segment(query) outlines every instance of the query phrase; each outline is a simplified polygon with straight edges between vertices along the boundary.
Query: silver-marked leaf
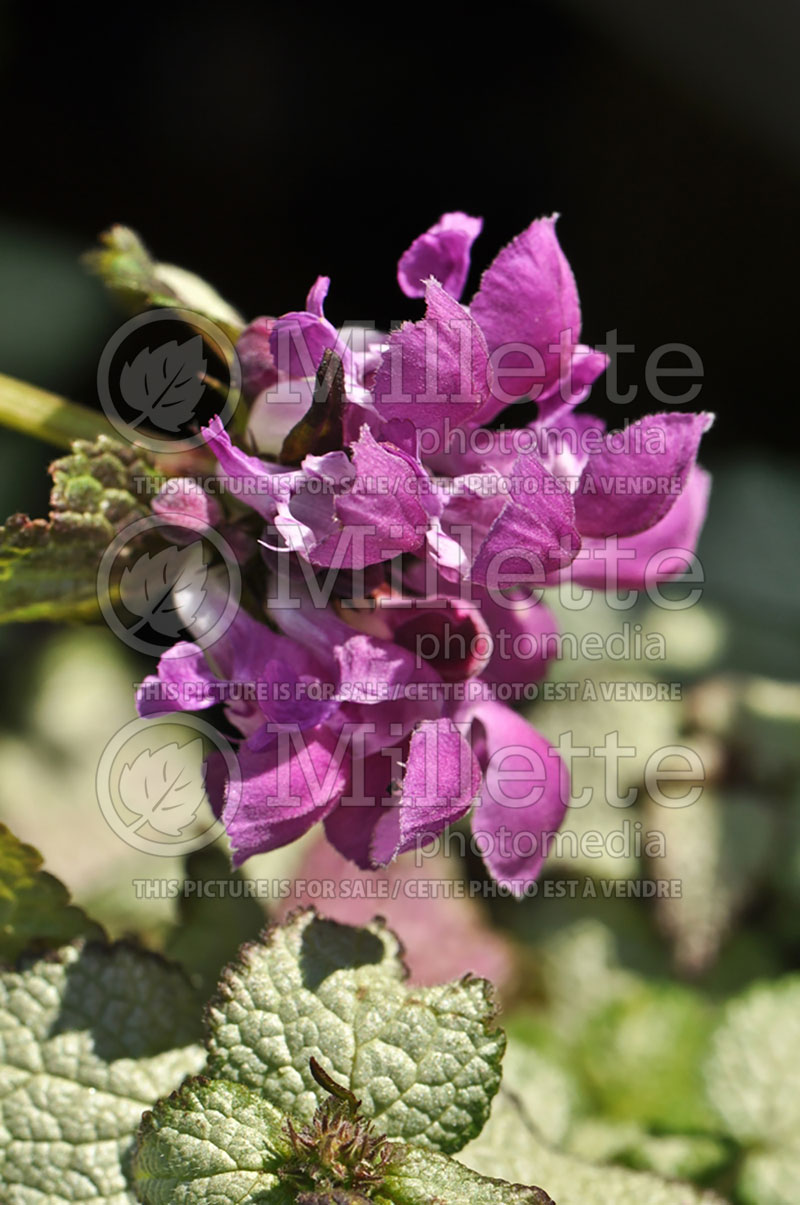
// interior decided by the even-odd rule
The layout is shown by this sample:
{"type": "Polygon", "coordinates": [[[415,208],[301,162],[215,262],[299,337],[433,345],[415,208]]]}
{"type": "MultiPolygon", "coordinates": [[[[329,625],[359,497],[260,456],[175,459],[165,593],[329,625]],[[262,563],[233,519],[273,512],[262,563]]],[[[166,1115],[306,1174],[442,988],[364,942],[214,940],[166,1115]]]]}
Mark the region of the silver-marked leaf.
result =
{"type": "Polygon", "coordinates": [[[144,1116],[132,1168],[136,1191],[144,1205],[293,1205],[297,1201],[317,1205],[359,1205],[372,1201],[402,1205],[553,1205],[541,1189],[522,1187],[482,1176],[440,1153],[396,1143],[385,1175],[363,1195],[357,1186],[304,1190],[280,1174],[294,1154],[283,1115],[254,1091],[236,1083],[196,1077],[144,1116]]]}
{"type": "Polygon", "coordinates": [[[486,981],[470,978],[437,987],[407,988],[397,940],[380,921],[359,929],[324,920],[311,909],[294,915],[281,927],[267,931],[260,943],[243,947],[239,960],[227,968],[207,1013],[209,1075],[250,1085],[281,1110],[307,1122],[325,1095],[309,1071],[311,1057],[361,1101],[362,1113],[382,1134],[452,1154],[482,1129],[498,1086],[505,1036],[494,1024],[494,1010],[486,981]]]}
{"type": "Polygon", "coordinates": [[[140,416],[129,425],[136,429],[144,420],[160,430],[177,433],[181,427],[192,419],[205,390],[204,376],[207,366],[202,337],[194,334],[182,343],[174,340],[152,349],[146,347],[137,354],[133,361],[124,365],[121,371],[119,385],[123,400],[140,416]]]}
{"type": "Polygon", "coordinates": [[[276,1172],[290,1158],[291,1150],[282,1115],[272,1105],[241,1085],[198,1078],[189,1082],[143,1117],[131,1173],[139,1199],[147,1205],[243,1205],[253,1201],[265,1205],[292,1205],[296,1198],[294,1191],[281,1182],[276,1172]]]}
{"type": "Polygon", "coordinates": [[[720,1025],[714,1035],[705,1069],[706,1087],[711,1104],[728,1132],[742,1145],[763,1148],[789,1147],[800,1157],[800,975],[793,975],[774,982],[756,984],[727,1005],[720,1025]]]}
{"type": "MultiPolygon", "coordinates": [[[[481,1175],[465,1166],[459,1161],[432,1151],[406,1146],[396,1169],[386,1176],[382,1189],[388,1199],[400,1205],[556,1205],[542,1188],[509,1183],[499,1178],[481,1175]]],[[[495,1170],[502,1170],[500,1163],[495,1170]]]]}
{"type": "Polygon", "coordinates": [[[189,826],[206,800],[206,794],[202,771],[203,757],[203,741],[198,738],[180,747],[175,741],[156,750],[143,749],[131,763],[124,765],[119,778],[118,789],[121,801],[129,811],[146,819],[152,828],[163,835],[177,837],[189,826]]]}
{"type": "Polygon", "coordinates": [[[141,618],[129,631],[133,635],[146,623],[163,636],[175,637],[196,618],[206,597],[205,585],[209,569],[204,560],[202,540],[198,539],[182,548],[171,545],[154,554],[146,553],[122,571],[119,587],[121,601],[130,612],[141,618]]]}
{"type": "Polygon", "coordinates": [[[128,1180],[128,1163],[141,1113],[202,1065],[203,1050],[195,1044],[197,1006],[194,992],[179,968],[125,944],[112,946],[67,947],[39,961],[25,960],[19,970],[0,974],[0,1198],[4,1205],[62,1205],[79,1201],[93,1205],[132,1205],[135,1199],[128,1180]]]}
{"type": "MultiPolygon", "coordinates": [[[[540,1140],[533,1122],[526,1114],[520,1100],[525,1086],[512,1083],[506,1088],[505,1084],[495,1103],[490,1121],[481,1135],[462,1152],[461,1158],[468,1166],[485,1175],[499,1175],[518,1180],[533,1180],[542,1185],[558,1205],[727,1205],[720,1197],[687,1184],[668,1181],[651,1174],[612,1166],[597,1166],[553,1149],[540,1140]]],[[[464,1205],[474,1199],[465,1194],[464,1205]]]]}

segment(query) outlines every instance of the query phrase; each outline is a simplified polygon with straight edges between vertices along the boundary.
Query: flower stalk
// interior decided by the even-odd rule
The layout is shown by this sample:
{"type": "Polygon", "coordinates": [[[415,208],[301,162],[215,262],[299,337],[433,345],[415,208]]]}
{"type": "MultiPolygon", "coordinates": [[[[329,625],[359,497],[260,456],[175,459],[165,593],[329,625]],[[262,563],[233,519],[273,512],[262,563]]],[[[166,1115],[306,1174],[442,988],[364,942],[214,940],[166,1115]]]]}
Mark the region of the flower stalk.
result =
{"type": "Polygon", "coordinates": [[[0,425],[30,435],[60,448],[69,449],[75,439],[93,441],[101,435],[115,436],[115,432],[104,415],[35,386],[0,373],[0,425]]]}

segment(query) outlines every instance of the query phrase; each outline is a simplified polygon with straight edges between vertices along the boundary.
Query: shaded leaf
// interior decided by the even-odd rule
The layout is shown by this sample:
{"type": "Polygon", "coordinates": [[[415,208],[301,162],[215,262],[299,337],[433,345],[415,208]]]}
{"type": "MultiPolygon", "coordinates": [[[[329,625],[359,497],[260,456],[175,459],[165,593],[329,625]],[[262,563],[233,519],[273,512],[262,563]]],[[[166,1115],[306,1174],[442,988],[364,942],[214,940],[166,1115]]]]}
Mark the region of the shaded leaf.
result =
{"type": "Polygon", "coordinates": [[[103,937],[102,929],[87,917],[83,910],[69,903],[69,893],[59,880],[41,869],[44,860],[36,849],[19,841],[4,825],[0,824],[0,962],[12,963],[25,951],[46,949],[62,945],[79,936],[99,939],[103,937]]]}
{"type": "Polygon", "coordinates": [[[117,531],[149,511],[141,485],[152,471],[148,461],[135,449],[102,436],[93,443],[75,441],[72,454],[56,461],[51,465],[52,482],[50,518],[30,520],[26,515],[13,515],[0,530],[0,622],[93,618],[97,611],[96,584],[99,561],[117,531]]]}
{"type": "Polygon", "coordinates": [[[245,878],[241,872],[232,870],[229,859],[219,847],[210,847],[191,853],[186,861],[185,883],[192,884],[192,891],[180,894],[178,922],[167,940],[166,952],[200,980],[204,993],[209,996],[215,985],[223,966],[233,958],[241,944],[256,938],[264,923],[264,912],[256,896],[255,885],[245,878]]]}
{"type": "Polygon", "coordinates": [[[202,1065],[202,1049],[193,1043],[197,1035],[197,1002],[193,991],[179,969],[130,946],[63,947],[56,958],[24,962],[20,970],[0,974],[0,1179],[8,1205],[59,1205],[63,1202],[92,1202],[101,1205],[127,1205],[135,1199],[128,1183],[128,1162],[142,1111],[202,1065]]]}

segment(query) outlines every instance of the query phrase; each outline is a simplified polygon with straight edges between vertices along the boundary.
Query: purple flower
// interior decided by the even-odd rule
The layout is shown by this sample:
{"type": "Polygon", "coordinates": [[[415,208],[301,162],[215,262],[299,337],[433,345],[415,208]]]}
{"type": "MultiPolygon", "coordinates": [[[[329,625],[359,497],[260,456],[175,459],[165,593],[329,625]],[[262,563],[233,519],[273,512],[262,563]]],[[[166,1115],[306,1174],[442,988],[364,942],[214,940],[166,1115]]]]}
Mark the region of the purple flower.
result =
{"type": "Polygon", "coordinates": [[[412,298],[425,296],[425,281],[434,276],[447,292],[457,299],[461,296],[469,270],[472,244],[482,231],[483,220],[461,212],[445,213],[437,223],[413,242],[398,263],[398,281],[403,292],[412,298]]]}
{"type": "MultiPolygon", "coordinates": [[[[222,703],[238,739],[242,791],[228,792],[217,755],[209,761],[208,784],[230,836],[236,862],[292,841],[320,820],[335,849],[362,868],[382,866],[471,812],[473,833],[491,875],[519,894],[535,879],[568,806],[567,772],[556,752],[528,721],[498,699],[498,687],[538,679],[547,671],[546,637],[556,631],[553,615],[529,590],[571,578],[598,587],[643,585],[682,572],[703,523],[709,478],[696,464],[698,445],[712,417],[674,412],[642,418],[621,433],[608,433],[600,420],[577,411],[607,358],[580,343],[580,310],[573,276],[555,235],[555,217],[535,222],[496,257],[468,308],[459,302],[481,221],[459,213],[446,215],[403,254],[397,276],[406,295],[425,298],[425,315],[391,334],[353,339],[324,316],[329,279],[318,277],[302,310],[252,323],[239,342],[254,403],[245,453],[215,419],[204,432],[226,486],[262,518],[262,564],[255,580],[269,582],[259,619],[242,612],[206,655],[188,641],[165,655],[139,694],[143,714],[222,703]],[[537,419],[515,428],[513,405],[523,398],[537,401],[537,419]],[[501,412],[510,429],[490,427],[501,412]],[[331,392],[320,391],[333,365],[331,392]]],[[[192,509],[205,503],[187,493],[192,509]]]]}

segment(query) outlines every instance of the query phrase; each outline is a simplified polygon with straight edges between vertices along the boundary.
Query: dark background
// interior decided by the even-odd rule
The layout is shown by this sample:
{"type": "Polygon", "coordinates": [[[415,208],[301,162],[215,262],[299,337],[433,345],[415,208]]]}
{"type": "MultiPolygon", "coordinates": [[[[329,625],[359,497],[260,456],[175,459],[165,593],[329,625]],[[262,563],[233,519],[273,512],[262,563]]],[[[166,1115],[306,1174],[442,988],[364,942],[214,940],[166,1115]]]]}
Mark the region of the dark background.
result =
{"type": "MultiPolygon", "coordinates": [[[[279,6],[196,2],[105,7],[92,17],[73,6],[0,5],[0,81],[5,186],[0,201],[0,368],[94,405],[97,357],[120,315],[75,263],[100,230],[117,220],[137,228],[158,257],[193,268],[249,317],[300,307],[317,272],[333,276],[327,314],[335,321],[371,318],[381,325],[417,312],[395,286],[397,255],[445,209],[462,208],[486,219],[473,259],[478,270],[535,216],[561,211],[560,236],[579,283],[588,342],[613,328],[638,350],[620,365],[620,383],[640,386],[634,405],[616,408],[596,396],[591,406],[616,424],[658,407],[644,393],[644,362],[655,346],[688,342],[703,356],[706,382],[698,404],[719,414],[704,444],[704,461],[722,472],[717,509],[730,553],[708,578],[725,579],[734,606],[764,574],[785,573],[796,533],[793,514],[776,534],[772,493],[785,511],[796,464],[795,299],[800,253],[795,233],[800,185],[800,97],[796,67],[800,14],[794,0],[670,0],[551,0],[511,12],[493,4],[476,11],[428,6],[279,6]]],[[[46,450],[3,433],[2,509],[44,510],[46,450]]],[[[794,579],[760,588],[744,607],[745,617],[762,615],[763,595],[788,634],[791,615],[773,599],[794,593],[794,579]]],[[[719,540],[706,537],[712,563],[719,540]]]]}

